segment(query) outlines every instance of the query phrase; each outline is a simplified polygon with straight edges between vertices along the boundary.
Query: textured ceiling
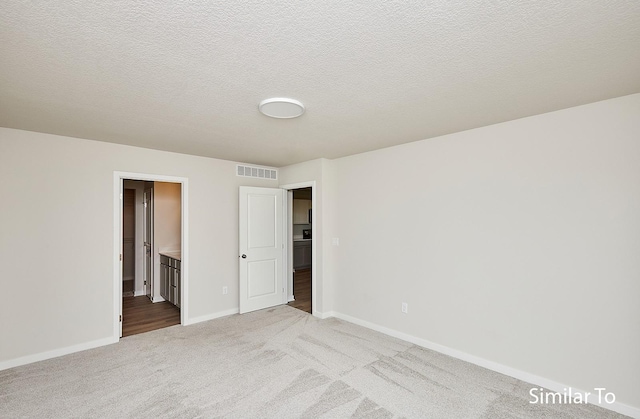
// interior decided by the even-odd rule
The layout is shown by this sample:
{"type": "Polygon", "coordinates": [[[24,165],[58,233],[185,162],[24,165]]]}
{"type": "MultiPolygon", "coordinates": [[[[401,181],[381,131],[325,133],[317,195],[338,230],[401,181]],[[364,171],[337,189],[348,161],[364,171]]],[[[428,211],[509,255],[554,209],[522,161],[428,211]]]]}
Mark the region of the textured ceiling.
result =
{"type": "Polygon", "coordinates": [[[239,2],[166,0],[92,2],[77,0],[42,1],[4,0],[0,4],[0,126],[23,129],[274,166],[280,166],[320,157],[332,158],[408,142],[628,94],[640,92],[640,1],[561,1],[328,1],[300,2],[250,1],[239,2]],[[272,96],[288,96],[302,101],[308,110],[301,118],[290,120],[269,119],[258,112],[257,103],[272,96]]]}

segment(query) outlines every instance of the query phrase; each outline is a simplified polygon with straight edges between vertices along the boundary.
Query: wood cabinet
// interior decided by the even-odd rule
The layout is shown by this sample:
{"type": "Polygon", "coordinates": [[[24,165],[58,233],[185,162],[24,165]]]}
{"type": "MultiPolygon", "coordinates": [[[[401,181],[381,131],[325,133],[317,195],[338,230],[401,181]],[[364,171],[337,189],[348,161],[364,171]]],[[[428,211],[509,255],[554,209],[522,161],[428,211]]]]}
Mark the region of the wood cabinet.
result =
{"type": "Polygon", "coordinates": [[[160,294],[165,300],[170,302],[180,308],[181,292],[181,261],[164,255],[160,255],[160,294]]]}
{"type": "Polygon", "coordinates": [[[311,209],[311,205],[312,201],[303,199],[293,199],[293,224],[310,224],[309,210],[311,209]]]}
{"type": "Polygon", "coordinates": [[[305,240],[303,241],[294,241],[293,258],[293,268],[296,269],[308,268],[311,267],[312,261],[312,240],[305,240]]]}
{"type": "Polygon", "coordinates": [[[169,299],[168,293],[169,287],[169,272],[170,268],[168,260],[168,257],[161,255],[160,274],[160,293],[161,297],[168,301],[169,299]]]}

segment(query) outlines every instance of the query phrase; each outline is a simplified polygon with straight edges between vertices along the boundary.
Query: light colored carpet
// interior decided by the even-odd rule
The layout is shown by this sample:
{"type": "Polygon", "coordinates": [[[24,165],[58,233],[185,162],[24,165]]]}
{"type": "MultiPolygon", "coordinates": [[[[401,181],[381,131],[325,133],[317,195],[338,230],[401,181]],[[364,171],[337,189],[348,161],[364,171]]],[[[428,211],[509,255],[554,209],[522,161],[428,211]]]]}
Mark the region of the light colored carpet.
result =
{"type": "Polygon", "coordinates": [[[592,405],[531,405],[529,391],[532,385],[355,325],[335,319],[320,320],[286,305],[276,308],[214,320],[186,327],[176,326],[122,339],[120,343],[0,372],[0,417],[62,418],[66,417],[107,418],[125,417],[226,418],[387,418],[396,417],[419,418],[598,418],[622,416],[592,405]]]}

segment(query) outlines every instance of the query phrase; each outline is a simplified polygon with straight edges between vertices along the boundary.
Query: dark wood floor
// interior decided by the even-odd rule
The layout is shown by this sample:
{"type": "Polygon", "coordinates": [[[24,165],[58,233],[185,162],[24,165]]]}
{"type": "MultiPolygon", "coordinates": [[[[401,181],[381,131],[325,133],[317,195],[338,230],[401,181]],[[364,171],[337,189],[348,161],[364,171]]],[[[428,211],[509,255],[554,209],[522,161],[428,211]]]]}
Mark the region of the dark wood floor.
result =
{"type": "Polygon", "coordinates": [[[311,269],[296,269],[296,272],[294,273],[293,290],[295,301],[288,303],[288,305],[306,312],[312,313],[312,304],[311,269]]]}
{"type": "Polygon", "coordinates": [[[180,324],[180,311],[176,306],[166,301],[153,304],[147,296],[139,296],[137,297],[123,297],[123,337],[146,332],[174,325],[180,324]]]}

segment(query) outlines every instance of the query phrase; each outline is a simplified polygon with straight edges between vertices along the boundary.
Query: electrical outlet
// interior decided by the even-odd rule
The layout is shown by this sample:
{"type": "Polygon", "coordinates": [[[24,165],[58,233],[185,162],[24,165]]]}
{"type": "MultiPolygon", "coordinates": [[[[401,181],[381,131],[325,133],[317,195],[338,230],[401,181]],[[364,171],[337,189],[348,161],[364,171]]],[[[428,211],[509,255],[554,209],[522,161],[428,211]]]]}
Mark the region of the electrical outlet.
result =
{"type": "Polygon", "coordinates": [[[339,246],[339,238],[332,238],[332,245],[335,246],[339,246]]]}
{"type": "Polygon", "coordinates": [[[227,286],[223,286],[222,289],[222,294],[224,295],[228,294],[228,288],[227,286]]]}
{"type": "Polygon", "coordinates": [[[408,312],[408,304],[405,302],[403,302],[401,306],[401,310],[403,314],[404,313],[407,314],[408,312]]]}

